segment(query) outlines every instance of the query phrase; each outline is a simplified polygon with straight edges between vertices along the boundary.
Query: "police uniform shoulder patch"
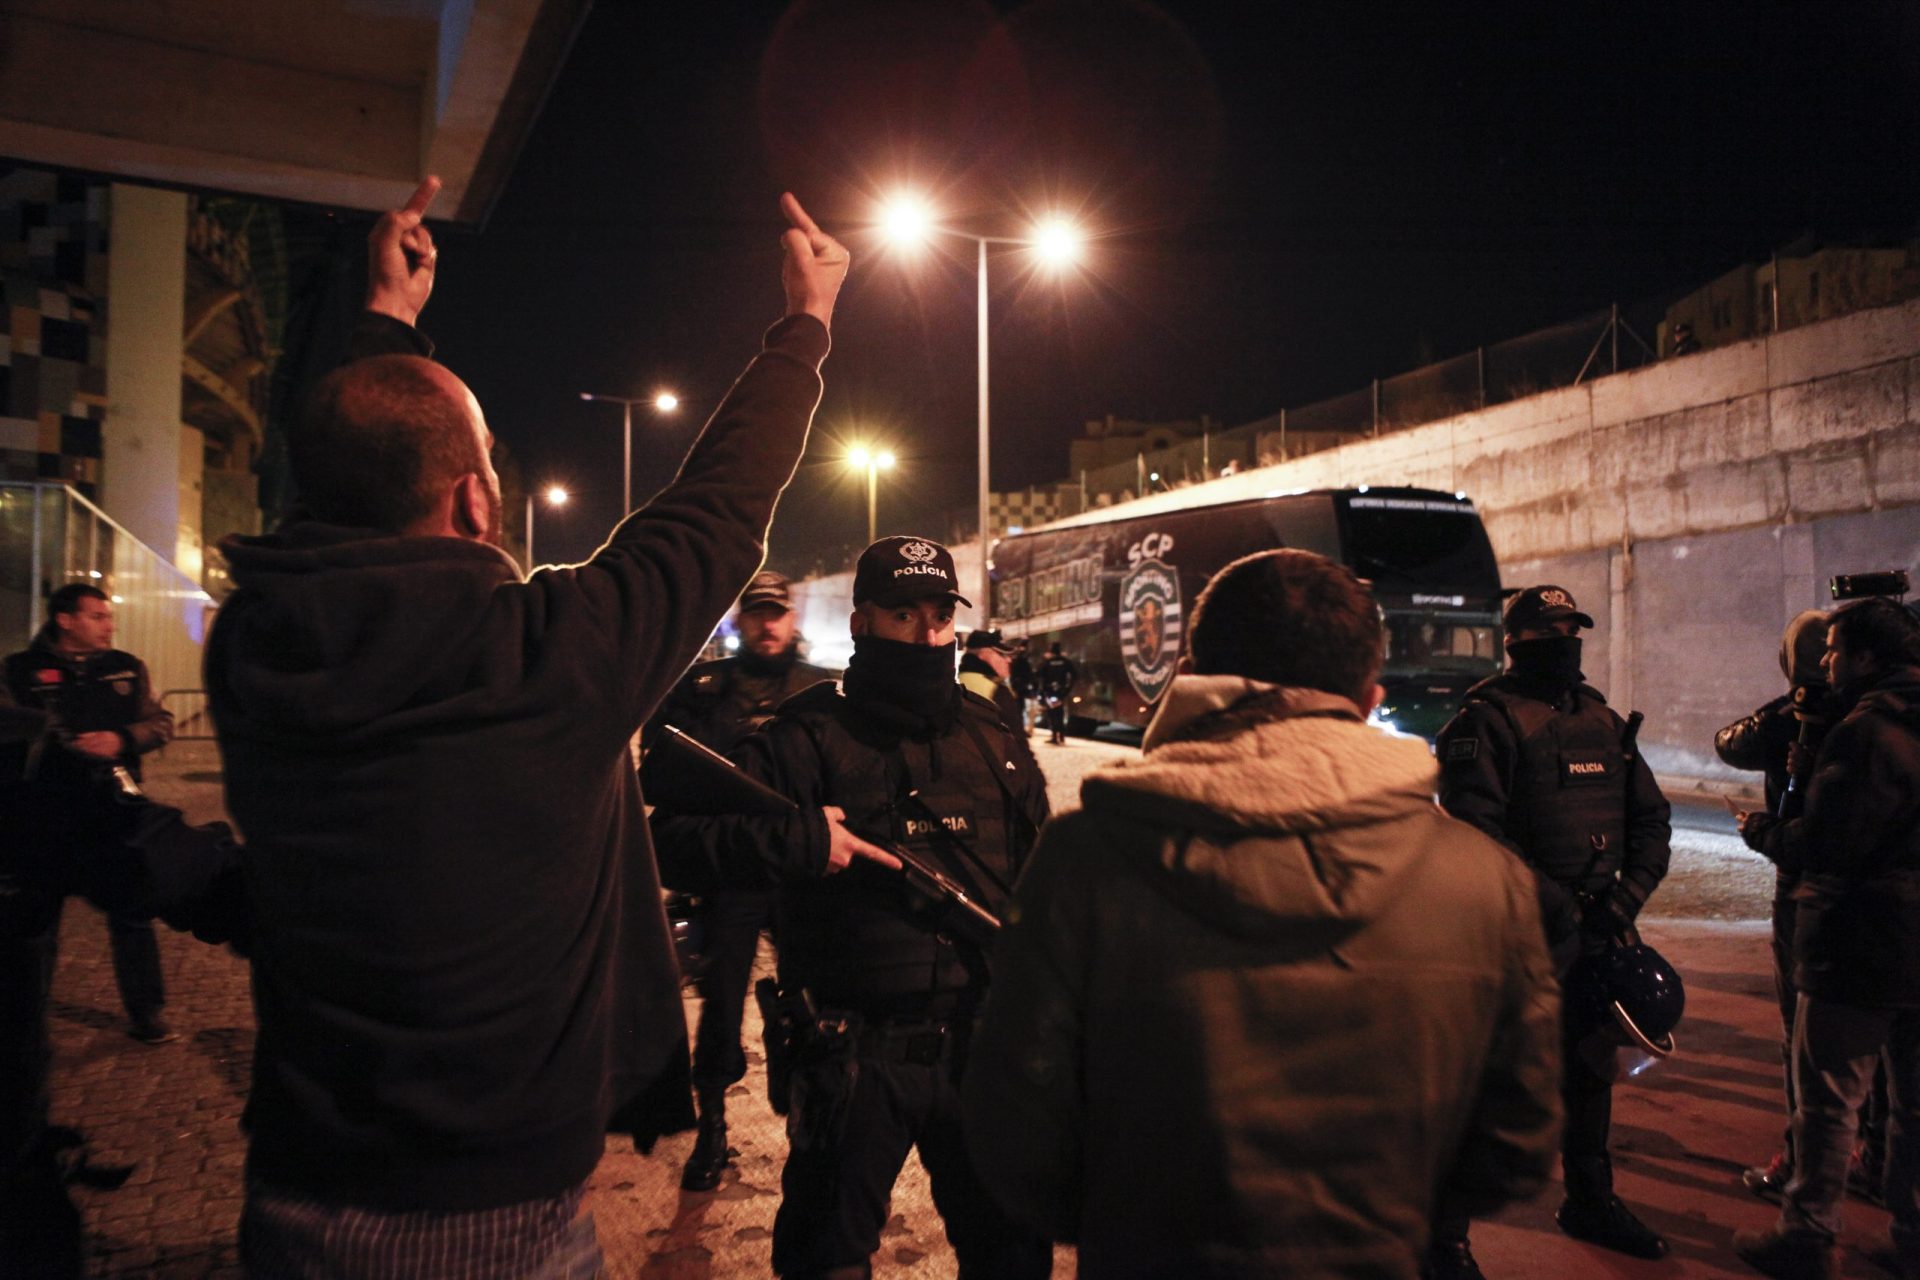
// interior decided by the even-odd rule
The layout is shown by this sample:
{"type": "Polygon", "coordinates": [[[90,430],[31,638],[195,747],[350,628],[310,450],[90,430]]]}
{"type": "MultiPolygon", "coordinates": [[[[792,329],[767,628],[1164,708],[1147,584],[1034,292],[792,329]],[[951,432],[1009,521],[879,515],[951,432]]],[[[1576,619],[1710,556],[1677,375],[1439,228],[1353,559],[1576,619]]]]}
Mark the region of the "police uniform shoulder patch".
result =
{"type": "Polygon", "coordinates": [[[1477,758],[1479,742],[1477,738],[1470,736],[1454,739],[1447,746],[1445,758],[1450,761],[1463,761],[1477,758]]]}

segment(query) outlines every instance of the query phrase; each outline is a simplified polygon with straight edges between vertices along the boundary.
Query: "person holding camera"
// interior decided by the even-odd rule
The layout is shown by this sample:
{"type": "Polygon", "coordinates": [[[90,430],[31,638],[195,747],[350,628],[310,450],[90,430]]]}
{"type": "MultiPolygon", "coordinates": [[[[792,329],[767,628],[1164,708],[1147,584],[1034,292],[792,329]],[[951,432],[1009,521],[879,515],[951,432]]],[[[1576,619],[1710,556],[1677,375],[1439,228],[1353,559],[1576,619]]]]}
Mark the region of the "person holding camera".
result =
{"type": "Polygon", "coordinates": [[[775,1109],[787,1110],[789,1145],[773,1239],[773,1268],[781,1277],[850,1278],[868,1275],[895,1183],[909,1153],[917,1148],[965,1280],[1019,1280],[1051,1273],[1051,1247],[1002,1211],[963,1148],[959,1096],[975,1019],[990,988],[984,947],[952,930],[911,887],[882,843],[897,845],[951,879],[988,913],[1001,913],[1048,807],[1044,782],[1023,739],[1007,727],[993,703],[965,689],[956,679],[955,606],[963,603],[951,552],[928,539],[898,536],[879,539],[860,554],[853,579],[852,652],[840,690],[821,684],[791,699],[733,754],[742,771],[799,805],[790,816],[661,817],[673,804],[666,796],[654,819],[663,861],[710,868],[716,877],[780,883],[775,933],[784,1006],[800,1009],[791,1077],[784,1092],[769,1071],[775,1109]]]}
{"type": "Polygon", "coordinates": [[[486,422],[472,390],[436,362],[414,323],[433,286],[438,254],[423,219],[439,183],[430,178],[370,234],[368,307],[355,334],[354,359],[317,385],[288,441],[301,508],[272,534],[222,542],[236,587],[212,632],[205,663],[231,813],[247,837],[256,1019],[241,1255],[249,1275],[596,1275],[602,1260],[585,1185],[615,1131],[641,1149],[694,1123],[684,1007],[630,743],[761,565],[772,511],[804,452],[848,253],[787,194],[780,274],[787,305],[665,489],[624,519],[586,562],[523,574],[499,546],[503,511],[486,422]]]}
{"type": "MultiPolygon", "coordinates": [[[[1796,811],[1804,804],[1804,788],[1797,786],[1791,764],[1802,739],[1816,743],[1828,720],[1829,691],[1825,671],[1827,614],[1807,609],[1790,621],[1782,637],[1780,663],[1790,689],[1716,733],[1715,750],[1722,762],[1733,768],[1762,773],[1766,812],[1785,815],[1781,806],[1791,798],[1796,811]]],[[[1798,873],[1778,867],[1771,913],[1772,932],[1771,955],[1783,1029],[1782,1051],[1789,1123],[1782,1148],[1766,1164],[1749,1167],[1741,1174],[1744,1185],[1759,1195],[1776,1194],[1785,1188],[1793,1169],[1791,1119],[1794,1096],[1791,1083],[1793,1013],[1798,998],[1792,984],[1792,952],[1798,873]]]]}
{"type": "Polygon", "coordinates": [[[1830,616],[1825,665],[1841,717],[1819,745],[1802,817],[1785,819],[1758,811],[1739,815],[1741,834],[1749,846],[1800,878],[1794,939],[1794,1173],[1784,1189],[1780,1219],[1769,1229],[1735,1233],[1735,1251],[1752,1266],[1771,1277],[1822,1280],[1838,1275],[1843,1200],[1861,1111],[1879,1063],[1886,1062],[1890,1105],[1884,1189],[1901,1276],[1920,1277],[1920,1048],[1920,621],[1894,600],[1875,598],[1844,605],[1830,616]]]}
{"type": "MultiPolygon", "coordinates": [[[[115,624],[113,604],[107,593],[89,583],[72,583],[55,590],[48,599],[49,618],[28,649],[5,658],[6,687],[17,705],[46,712],[56,727],[58,746],[48,768],[73,774],[104,773],[119,765],[138,781],[142,756],[165,745],[173,736],[173,716],[155,699],[146,665],[133,655],[112,647],[115,624]]],[[[165,990],[157,941],[149,918],[122,912],[108,912],[107,924],[114,975],[129,1021],[129,1035],[144,1044],[158,1045],[179,1039],[163,1017],[165,990]]],[[[58,935],[58,915],[44,938],[51,962],[58,935]]]]}
{"type": "MultiPolygon", "coordinates": [[[[1508,670],[1473,687],[1435,743],[1440,765],[1439,800],[1445,810],[1505,844],[1534,872],[1546,937],[1563,985],[1583,958],[1596,962],[1625,933],[1666,873],[1670,857],[1670,807],[1635,744],[1639,717],[1624,722],[1581,673],[1582,631],[1595,625],[1565,588],[1542,583],[1511,596],[1503,614],[1508,670]]],[[[1634,1257],[1660,1259],[1669,1246],[1614,1194],[1609,1141],[1613,1082],[1592,1069],[1578,1047],[1590,1027],[1569,1013],[1571,1002],[1562,1008],[1565,1197],[1554,1219],[1567,1235],[1634,1257]]],[[[1454,1212],[1437,1221],[1428,1274],[1444,1280],[1481,1275],[1469,1248],[1466,1218],[1454,1212]]]]}
{"type": "MultiPolygon", "coordinates": [[[[799,660],[799,636],[789,580],[775,571],[761,570],[742,594],[735,614],[741,645],[739,654],[694,665],[654,715],[643,741],[651,744],[663,726],[673,726],[715,752],[726,754],[791,696],[832,677],[832,673],[799,660]]],[[[693,1078],[699,1110],[699,1136],[682,1172],[682,1189],[707,1192],[717,1187],[730,1160],[725,1113],[725,1090],[746,1075],[747,1064],[740,1038],[745,1001],[761,933],[773,925],[773,894],[767,889],[729,888],[708,892],[704,905],[703,956],[706,964],[697,984],[703,1001],[694,1045],[693,1078]]],[[[679,888],[667,874],[667,887],[679,888]]]]}

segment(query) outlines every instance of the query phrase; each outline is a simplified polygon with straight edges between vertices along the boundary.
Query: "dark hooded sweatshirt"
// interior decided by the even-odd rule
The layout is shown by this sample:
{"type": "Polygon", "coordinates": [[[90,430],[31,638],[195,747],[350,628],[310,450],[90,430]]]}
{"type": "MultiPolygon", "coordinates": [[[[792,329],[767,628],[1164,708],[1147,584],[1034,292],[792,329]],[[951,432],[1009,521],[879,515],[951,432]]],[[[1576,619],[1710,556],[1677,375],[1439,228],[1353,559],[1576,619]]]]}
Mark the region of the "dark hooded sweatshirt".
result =
{"type": "Polygon", "coordinates": [[[803,450],[829,340],[817,319],[784,319],[715,413],[671,486],[623,522],[588,562],[522,575],[498,548],[457,538],[392,536],[307,522],[224,544],[238,588],[223,608],[208,650],[208,685],[225,767],[229,809],[247,837],[247,882],[257,941],[252,967],[258,1034],[248,1112],[250,1175],[332,1201],[390,1210],[474,1210],[551,1197],[585,1181],[601,1156],[607,1129],[627,1130],[645,1148],[657,1133],[690,1124],[685,1030],[676,971],[628,742],[759,566],[775,502],[803,450]]]}
{"type": "Polygon", "coordinates": [[[1869,1008],[1920,1008],[1920,667],[1901,667],[1880,678],[1826,736],[1816,758],[1804,816],[1789,821],[1756,814],[1747,829],[1746,842],[1788,872],[1798,872],[1794,983],[1797,991],[1826,1000],[1869,1008]]]}

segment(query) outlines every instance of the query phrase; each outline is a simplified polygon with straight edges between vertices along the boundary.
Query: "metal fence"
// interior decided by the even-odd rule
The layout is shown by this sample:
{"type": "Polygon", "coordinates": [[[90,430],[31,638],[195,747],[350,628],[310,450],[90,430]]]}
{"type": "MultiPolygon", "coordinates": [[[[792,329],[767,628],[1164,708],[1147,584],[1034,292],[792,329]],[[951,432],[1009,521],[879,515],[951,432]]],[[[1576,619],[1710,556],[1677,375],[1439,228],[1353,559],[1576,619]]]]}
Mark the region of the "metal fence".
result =
{"type": "Polygon", "coordinates": [[[115,646],[136,655],[148,665],[154,690],[186,690],[200,687],[202,649],[214,602],[188,575],[115,523],[92,503],[64,484],[0,482],[0,646],[9,652],[24,648],[46,620],[46,598],[61,586],[82,581],[101,588],[115,605],[115,646]]]}
{"type": "Polygon", "coordinates": [[[1217,477],[1223,468],[1265,465],[1355,440],[1400,430],[1652,363],[1657,357],[1650,342],[1640,336],[1649,319],[1637,313],[1632,323],[1615,306],[1372,383],[1352,391],[1286,409],[1256,422],[1139,455],[1133,460],[1088,470],[1079,477],[1087,505],[1097,505],[1217,477]]]}

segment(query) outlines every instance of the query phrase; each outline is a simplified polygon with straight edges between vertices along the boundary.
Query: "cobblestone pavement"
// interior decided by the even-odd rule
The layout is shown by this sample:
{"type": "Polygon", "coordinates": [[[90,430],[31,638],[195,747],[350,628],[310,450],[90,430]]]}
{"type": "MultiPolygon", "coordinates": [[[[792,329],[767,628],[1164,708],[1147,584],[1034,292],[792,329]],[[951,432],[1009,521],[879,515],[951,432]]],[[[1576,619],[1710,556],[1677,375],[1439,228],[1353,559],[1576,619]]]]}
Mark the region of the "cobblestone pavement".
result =
{"type": "MultiPolygon", "coordinates": [[[[1675,960],[1689,983],[1690,1005],[1677,1058],[1620,1090],[1615,1104],[1619,1181],[1622,1196],[1674,1241],[1674,1257],[1653,1265],[1602,1254],[1564,1239],[1551,1223],[1555,1189],[1474,1229],[1476,1251],[1491,1277],[1733,1277],[1747,1274],[1726,1251],[1732,1230],[1767,1223],[1773,1211],[1738,1187],[1739,1168],[1772,1152],[1781,1128],[1776,1018],[1765,956],[1766,875],[1712,840],[1682,845],[1662,914],[1646,923],[1648,938],[1675,960]],[[1709,911],[1691,915],[1688,883],[1702,875],[1713,881],[1709,911]]],[[[94,1162],[136,1165],[125,1188],[75,1192],[88,1221],[93,1275],[236,1276],[234,1236],[243,1148],[237,1125],[249,1069],[252,1029],[245,966],[229,953],[159,930],[175,1042],[149,1048],[127,1037],[98,913],[76,902],[67,911],[53,1007],[55,1119],[85,1129],[94,1162]]],[[[737,1163],[715,1193],[682,1193],[676,1184],[692,1135],[668,1139],[647,1159],[614,1140],[591,1180],[592,1203],[612,1276],[688,1279],[766,1275],[786,1137],[765,1103],[761,1056],[755,1049],[748,1078],[732,1091],[729,1112],[737,1163]]],[[[874,1274],[928,1280],[954,1275],[954,1263],[917,1164],[912,1164],[898,1187],[874,1274]]],[[[176,743],[150,770],[149,790],[203,820],[219,813],[217,762],[208,743],[176,743]]],[[[1069,801],[1086,766],[1124,754],[1119,748],[1077,742],[1042,754],[1058,802],[1069,801]]],[[[1849,1209],[1856,1233],[1885,1236],[1885,1214],[1856,1204],[1849,1209]]],[[[1849,1276],[1880,1274],[1858,1254],[1848,1255],[1849,1276]]],[[[747,1041],[757,1046],[759,1022],[749,1001],[747,1041]]],[[[1062,1248],[1055,1272],[1072,1275],[1072,1250],[1062,1248]]]]}

